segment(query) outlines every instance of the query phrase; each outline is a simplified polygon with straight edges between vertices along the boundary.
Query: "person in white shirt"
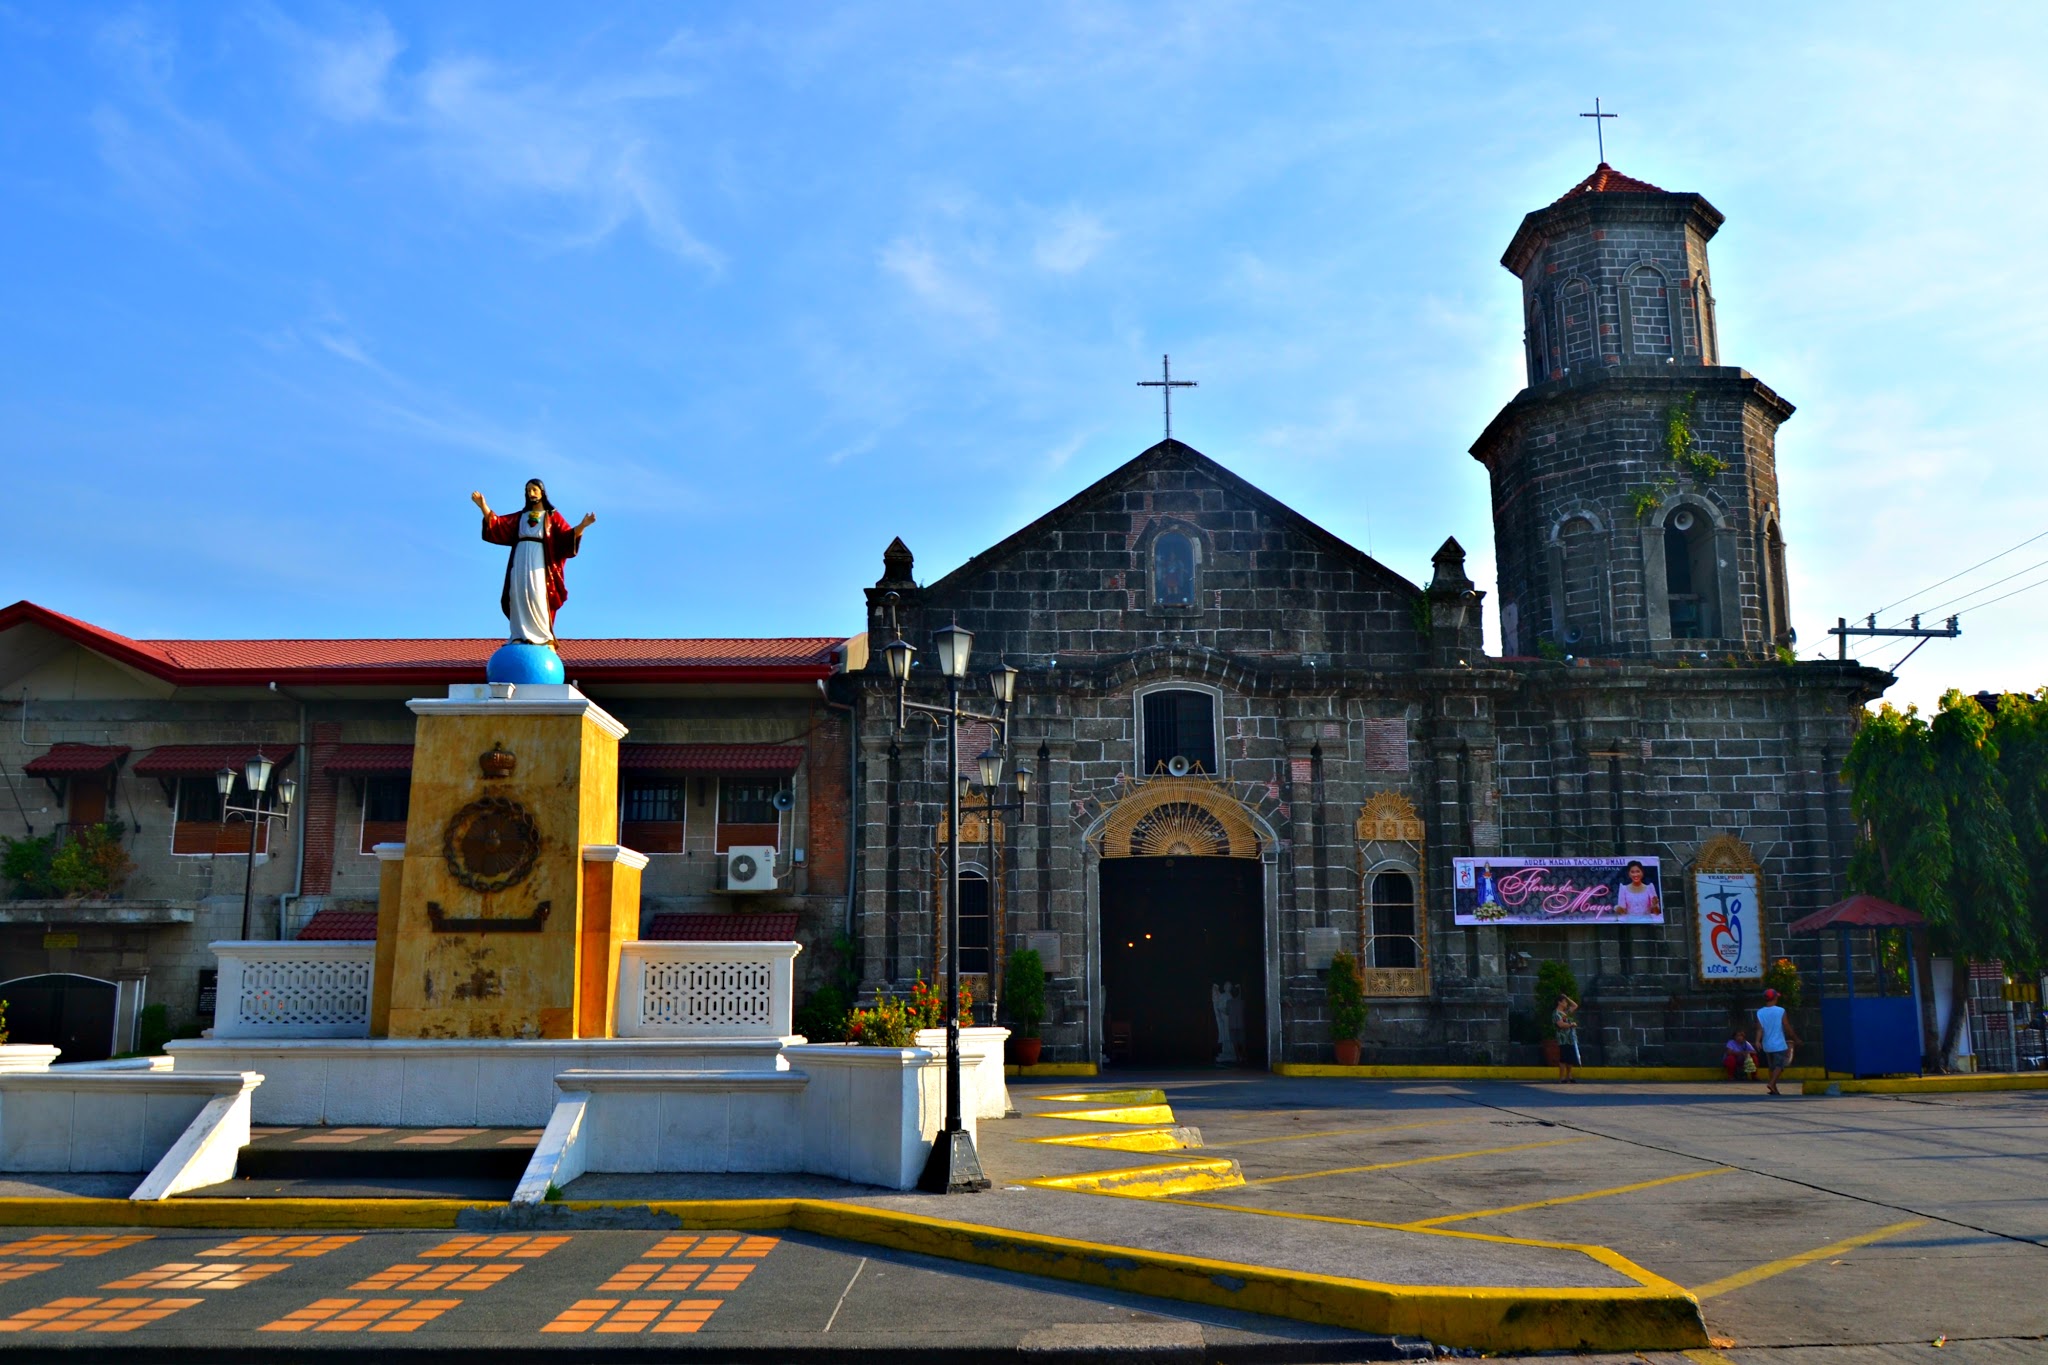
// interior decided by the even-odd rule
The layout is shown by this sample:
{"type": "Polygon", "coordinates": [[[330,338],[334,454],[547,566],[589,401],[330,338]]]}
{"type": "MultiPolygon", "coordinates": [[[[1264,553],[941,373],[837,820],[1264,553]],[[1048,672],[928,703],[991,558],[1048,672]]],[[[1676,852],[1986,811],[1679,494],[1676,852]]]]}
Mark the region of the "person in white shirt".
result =
{"type": "Polygon", "coordinates": [[[1646,869],[1640,861],[1630,860],[1625,867],[1626,881],[1616,889],[1617,914],[1641,919],[1661,916],[1661,902],[1655,886],[1646,882],[1646,869]]]}
{"type": "Polygon", "coordinates": [[[1779,1096],[1778,1082],[1791,1061],[1793,1047],[1800,1041],[1790,1023],[1785,1008],[1778,1003],[1779,995],[1775,989],[1767,989],[1765,993],[1766,1004],[1756,1011],[1757,1026],[1755,1040],[1768,1072],[1768,1094],[1779,1096]]]}

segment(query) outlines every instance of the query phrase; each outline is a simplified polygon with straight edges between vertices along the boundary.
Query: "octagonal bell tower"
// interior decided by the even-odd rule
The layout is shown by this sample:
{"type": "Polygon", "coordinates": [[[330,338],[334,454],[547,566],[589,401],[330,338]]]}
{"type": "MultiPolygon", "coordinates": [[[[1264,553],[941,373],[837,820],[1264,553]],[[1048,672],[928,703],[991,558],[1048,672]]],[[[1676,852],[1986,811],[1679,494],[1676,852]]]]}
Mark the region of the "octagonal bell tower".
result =
{"type": "Polygon", "coordinates": [[[1722,365],[1707,249],[1724,216],[1697,193],[1668,191],[1621,174],[1605,164],[1553,204],[1526,215],[1501,261],[1522,283],[1527,385],[1492,421],[1470,451],[1490,472],[1504,654],[1669,657],[1691,652],[1764,654],[1791,640],[1775,462],[1775,433],[1793,407],[1748,372],[1722,365]]]}

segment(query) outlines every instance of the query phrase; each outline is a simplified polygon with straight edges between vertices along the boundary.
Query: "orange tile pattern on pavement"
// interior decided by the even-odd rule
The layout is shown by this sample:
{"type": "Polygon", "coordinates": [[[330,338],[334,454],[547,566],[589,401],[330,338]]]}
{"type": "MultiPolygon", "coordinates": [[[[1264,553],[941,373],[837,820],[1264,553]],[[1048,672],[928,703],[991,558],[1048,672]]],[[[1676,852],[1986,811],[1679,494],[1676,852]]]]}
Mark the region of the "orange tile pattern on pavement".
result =
{"type": "Polygon", "coordinates": [[[481,1290],[495,1285],[521,1268],[521,1262],[494,1262],[482,1264],[446,1262],[435,1265],[420,1263],[398,1263],[350,1286],[354,1291],[396,1291],[481,1290]]]}
{"type": "Polygon", "coordinates": [[[757,1259],[764,1257],[777,1245],[779,1239],[767,1236],[742,1236],[726,1235],[703,1237],[691,1235],[665,1237],[646,1253],[644,1259],[655,1260],[670,1259],[686,1254],[692,1258],[717,1258],[729,1255],[742,1258],[757,1259]]]}
{"type": "Polygon", "coordinates": [[[124,1298],[67,1297],[55,1299],[38,1308],[27,1309],[0,1320],[0,1332],[38,1331],[43,1332],[127,1332],[151,1324],[184,1308],[203,1302],[201,1298],[124,1298]]]}
{"type": "Polygon", "coordinates": [[[231,1290],[291,1267],[288,1262],[254,1263],[228,1262],[172,1262],[102,1285],[106,1289],[208,1289],[231,1290]]]}
{"type": "Polygon", "coordinates": [[[238,1258],[259,1256],[264,1257],[310,1258],[323,1255],[361,1240],[360,1236],[350,1235],[327,1236],[313,1235],[289,1235],[281,1236],[262,1235],[243,1237],[214,1248],[203,1254],[212,1257],[238,1258]]]}
{"type": "Polygon", "coordinates": [[[95,1256],[151,1240],[153,1234],[113,1234],[82,1233],[78,1234],[45,1234],[6,1244],[3,1249],[14,1255],[81,1257],[95,1256]]]}
{"type": "Polygon", "coordinates": [[[708,1266],[684,1263],[664,1265],[651,1262],[629,1264],[599,1286],[600,1291],[677,1290],[726,1291],[738,1288],[754,1267],[749,1264],[716,1264],[708,1266]]]}
{"type": "Polygon", "coordinates": [[[0,1262],[0,1283],[12,1282],[40,1272],[58,1268],[60,1262],[0,1262]]]}
{"type": "Polygon", "coordinates": [[[696,1333],[724,1301],[717,1299],[582,1299],[540,1329],[547,1333],[696,1333]]]}
{"type": "Polygon", "coordinates": [[[426,1258],[458,1257],[486,1259],[502,1258],[531,1259],[540,1257],[571,1239],[566,1235],[538,1236],[493,1236],[474,1235],[453,1238],[419,1255],[426,1258]]]}
{"type": "Polygon", "coordinates": [[[426,1299],[392,1298],[380,1299],[324,1298],[257,1329],[268,1332],[355,1332],[408,1333],[462,1303],[460,1299],[426,1299]]]}

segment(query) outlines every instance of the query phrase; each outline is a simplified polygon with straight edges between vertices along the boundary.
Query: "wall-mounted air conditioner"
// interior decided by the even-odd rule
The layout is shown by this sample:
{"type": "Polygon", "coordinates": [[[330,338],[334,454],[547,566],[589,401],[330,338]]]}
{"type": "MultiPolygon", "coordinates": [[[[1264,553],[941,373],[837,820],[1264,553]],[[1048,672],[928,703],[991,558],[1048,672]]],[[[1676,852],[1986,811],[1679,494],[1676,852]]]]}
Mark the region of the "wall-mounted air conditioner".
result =
{"type": "Polygon", "coordinates": [[[723,854],[723,873],[720,889],[729,892],[767,892],[777,890],[775,868],[776,850],[774,846],[734,846],[723,854]]]}

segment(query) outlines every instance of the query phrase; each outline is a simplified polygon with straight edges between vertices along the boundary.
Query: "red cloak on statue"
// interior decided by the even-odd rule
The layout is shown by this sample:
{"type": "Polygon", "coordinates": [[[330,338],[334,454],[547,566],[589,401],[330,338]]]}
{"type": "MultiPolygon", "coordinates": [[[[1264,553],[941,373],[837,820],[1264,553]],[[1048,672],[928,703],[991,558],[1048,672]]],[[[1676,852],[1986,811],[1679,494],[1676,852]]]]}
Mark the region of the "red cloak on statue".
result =
{"type": "MultiPolygon", "coordinates": [[[[567,592],[563,562],[579,553],[581,533],[570,526],[561,513],[550,506],[545,509],[546,529],[544,548],[546,590],[551,626],[555,615],[566,600],[567,592]]],[[[510,619],[510,581],[519,535],[518,521],[527,514],[523,511],[517,513],[485,516],[482,523],[482,539],[486,542],[508,546],[507,570],[501,593],[501,610],[510,619]]]]}

